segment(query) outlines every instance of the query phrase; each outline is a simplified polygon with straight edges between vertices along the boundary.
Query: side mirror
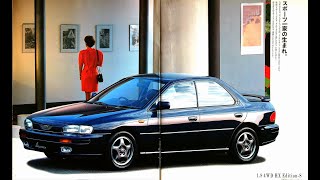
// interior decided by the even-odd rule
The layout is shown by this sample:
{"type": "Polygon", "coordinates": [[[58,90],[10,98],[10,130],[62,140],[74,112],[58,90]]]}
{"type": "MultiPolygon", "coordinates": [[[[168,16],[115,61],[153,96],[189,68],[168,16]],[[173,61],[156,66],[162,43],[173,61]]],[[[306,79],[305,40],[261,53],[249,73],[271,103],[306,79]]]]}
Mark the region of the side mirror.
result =
{"type": "Polygon", "coordinates": [[[159,110],[170,109],[170,102],[163,101],[159,101],[157,104],[157,109],[159,110]]]}
{"type": "Polygon", "coordinates": [[[159,101],[157,104],[152,106],[151,109],[152,111],[157,110],[171,109],[170,108],[170,102],[163,101],[159,101]]]}

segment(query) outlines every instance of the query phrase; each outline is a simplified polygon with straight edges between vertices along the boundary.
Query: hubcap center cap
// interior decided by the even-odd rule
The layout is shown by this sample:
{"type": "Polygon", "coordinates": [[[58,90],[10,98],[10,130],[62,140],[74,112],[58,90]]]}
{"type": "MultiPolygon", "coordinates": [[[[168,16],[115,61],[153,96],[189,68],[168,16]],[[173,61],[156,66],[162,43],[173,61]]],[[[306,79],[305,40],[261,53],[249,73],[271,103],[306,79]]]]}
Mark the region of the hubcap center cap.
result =
{"type": "Polygon", "coordinates": [[[119,156],[122,157],[126,157],[127,153],[126,149],[124,147],[120,147],[118,151],[119,156]]]}

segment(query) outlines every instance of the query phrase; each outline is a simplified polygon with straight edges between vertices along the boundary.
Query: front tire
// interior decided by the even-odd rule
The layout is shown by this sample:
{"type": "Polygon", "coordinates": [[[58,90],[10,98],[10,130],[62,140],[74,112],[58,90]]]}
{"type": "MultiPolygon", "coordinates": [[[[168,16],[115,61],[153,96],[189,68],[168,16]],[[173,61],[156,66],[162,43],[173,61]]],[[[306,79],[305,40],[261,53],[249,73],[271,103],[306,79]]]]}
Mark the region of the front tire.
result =
{"type": "Polygon", "coordinates": [[[258,138],[256,133],[253,129],[248,127],[244,127],[237,132],[233,138],[230,147],[229,152],[232,157],[233,160],[239,163],[247,163],[253,161],[256,157],[258,153],[259,149],[259,143],[258,138]]]}
{"type": "Polygon", "coordinates": [[[121,131],[113,135],[110,140],[108,144],[107,157],[108,161],[112,168],[117,169],[125,169],[129,167],[134,161],[136,157],[137,149],[137,147],[135,139],[130,133],[125,131],[121,131]]]}

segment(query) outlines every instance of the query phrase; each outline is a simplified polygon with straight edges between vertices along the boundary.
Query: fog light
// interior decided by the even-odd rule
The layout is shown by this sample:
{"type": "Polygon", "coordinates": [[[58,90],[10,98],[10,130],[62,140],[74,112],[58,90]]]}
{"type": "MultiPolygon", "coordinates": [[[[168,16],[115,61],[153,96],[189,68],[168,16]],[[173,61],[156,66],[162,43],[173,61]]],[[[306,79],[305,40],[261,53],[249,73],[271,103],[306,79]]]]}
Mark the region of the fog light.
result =
{"type": "Polygon", "coordinates": [[[29,147],[29,143],[26,141],[24,141],[23,144],[24,146],[29,147]]]}
{"type": "Polygon", "coordinates": [[[72,152],[72,148],[71,147],[63,146],[61,148],[60,146],[61,152],[62,153],[68,153],[72,152]]]}

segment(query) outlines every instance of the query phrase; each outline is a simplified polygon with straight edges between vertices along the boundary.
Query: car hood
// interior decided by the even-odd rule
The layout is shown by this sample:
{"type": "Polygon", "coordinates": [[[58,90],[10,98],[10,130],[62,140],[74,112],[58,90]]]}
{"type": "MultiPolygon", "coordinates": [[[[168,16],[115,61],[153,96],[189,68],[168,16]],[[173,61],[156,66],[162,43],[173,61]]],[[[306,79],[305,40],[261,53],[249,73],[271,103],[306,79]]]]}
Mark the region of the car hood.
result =
{"type": "Polygon", "coordinates": [[[28,118],[36,122],[46,124],[64,125],[67,124],[94,124],[98,122],[95,122],[101,120],[110,122],[122,119],[126,119],[131,116],[132,117],[137,112],[141,110],[137,109],[130,109],[124,108],[108,107],[101,105],[93,104],[82,102],[76,103],[67,105],[50,108],[40,111],[31,114],[28,118]]]}

